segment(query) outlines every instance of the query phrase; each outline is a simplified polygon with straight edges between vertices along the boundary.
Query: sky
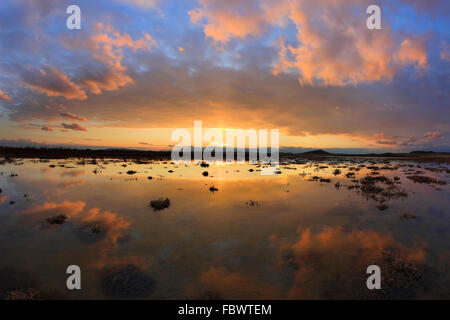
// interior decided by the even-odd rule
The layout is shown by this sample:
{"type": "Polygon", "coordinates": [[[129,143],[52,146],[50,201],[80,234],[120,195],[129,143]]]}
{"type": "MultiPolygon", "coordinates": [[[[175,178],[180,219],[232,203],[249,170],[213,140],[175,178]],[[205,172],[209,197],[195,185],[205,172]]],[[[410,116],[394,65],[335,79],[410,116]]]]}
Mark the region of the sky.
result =
{"type": "Polygon", "coordinates": [[[450,2],[446,0],[270,0],[15,0],[2,0],[0,4],[0,145],[121,147],[160,150],[169,150],[177,141],[171,141],[171,133],[178,128],[192,128],[195,121],[202,120],[204,128],[279,129],[281,148],[300,151],[318,148],[343,151],[398,152],[417,150],[450,151],[450,2]],[[381,30],[371,30],[366,27],[367,7],[376,3],[381,9],[381,30]],[[66,8],[74,4],[81,8],[81,30],[68,30],[66,8]]]}

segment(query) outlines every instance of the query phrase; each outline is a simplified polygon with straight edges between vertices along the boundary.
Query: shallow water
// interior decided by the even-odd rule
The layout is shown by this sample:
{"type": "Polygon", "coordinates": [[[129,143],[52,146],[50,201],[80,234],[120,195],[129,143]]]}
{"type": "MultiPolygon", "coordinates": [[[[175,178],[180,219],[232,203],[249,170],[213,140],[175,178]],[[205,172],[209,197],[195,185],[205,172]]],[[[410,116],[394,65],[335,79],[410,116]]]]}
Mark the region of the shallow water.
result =
{"type": "Polygon", "coordinates": [[[0,164],[0,298],[14,297],[79,299],[130,298],[169,299],[200,298],[247,299],[362,298],[450,298],[450,211],[449,166],[440,164],[361,159],[322,162],[302,161],[280,165],[280,174],[262,177],[259,166],[245,164],[216,164],[204,169],[197,164],[181,165],[159,162],[135,163],[112,160],[93,163],[76,160],[42,162],[38,160],[17,160],[0,164]],[[382,276],[382,290],[371,291],[366,288],[366,267],[373,264],[380,265],[382,276]],[[82,269],[82,290],[68,290],[66,286],[66,267],[77,264],[82,269]],[[149,201],[170,198],[170,207],[160,210],[152,209],[149,201]],[[416,175],[433,177],[436,183],[419,183],[407,178],[416,175]],[[385,176],[388,182],[381,180],[365,186],[360,180],[367,176],[374,177],[385,176]],[[46,220],[63,215],[63,221],[46,220]],[[345,175],[354,171],[354,177],[345,175]],[[208,170],[207,178],[201,174],[208,170]]]}

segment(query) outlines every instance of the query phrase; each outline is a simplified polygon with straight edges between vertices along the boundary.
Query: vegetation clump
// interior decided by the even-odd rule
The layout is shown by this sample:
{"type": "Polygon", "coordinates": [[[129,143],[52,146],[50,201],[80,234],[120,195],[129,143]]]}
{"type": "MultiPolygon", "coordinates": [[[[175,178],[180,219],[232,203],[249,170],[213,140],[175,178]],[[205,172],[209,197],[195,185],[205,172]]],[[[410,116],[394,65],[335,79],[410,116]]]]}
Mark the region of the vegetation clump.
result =
{"type": "Polygon", "coordinates": [[[413,181],[413,182],[423,184],[421,183],[428,184],[433,184],[446,185],[447,183],[447,182],[439,180],[436,179],[431,177],[426,176],[414,175],[410,175],[412,176],[407,176],[407,178],[413,181]]]}
{"type": "Polygon", "coordinates": [[[166,198],[167,199],[159,198],[158,200],[154,200],[150,201],[150,205],[153,209],[155,211],[160,211],[170,207],[170,199],[166,198]]]}
{"type": "Polygon", "coordinates": [[[203,168],[205,168],[209,167],[209,164],[205,162],[203,162],[199,165],[203,168]]]}
{"type": "Polygon", "coordinates": [[[389,208],[388,205],[387,205],[383,203],[379,204],[377,204],[376,207],[381,211],[383,211],[389,208]]]}
{"type": "Polygon", "coordinates": [[[259,207],[259,203],[258,201],[250,200],[246,202],[247,206],[252,207],[259,207]]]}
{"type": "Polygon", "coordinates": [[[332,175],[336,175],[335,176],[340,174],[341,172],[341,170],[337,169],[335,169],[332,173],[334,174],[332,175]]]}
{"type": "Polygon", "coordinates": [[[61,225],[67,221],[68,217],[62,214],[60,215],[59,215],[47,218],[46,221],[51,225],[61,225]]]}

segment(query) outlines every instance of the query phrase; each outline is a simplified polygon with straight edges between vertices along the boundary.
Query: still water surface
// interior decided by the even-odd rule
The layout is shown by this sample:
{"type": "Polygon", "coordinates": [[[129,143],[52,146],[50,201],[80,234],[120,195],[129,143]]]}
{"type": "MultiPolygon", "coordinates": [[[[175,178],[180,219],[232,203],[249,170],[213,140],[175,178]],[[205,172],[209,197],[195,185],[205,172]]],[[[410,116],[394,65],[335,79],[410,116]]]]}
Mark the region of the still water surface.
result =
{"type": "Polygon", "coordinates": [[[450,208],[449,166],[440,164],[361,159],[322,162],[302,161],[281,165],[279,174],[261,177],[258,166],[246,164],[216,164],[206,168],[197,164],[181,165],[159,162],[136,163],[113,160],[95,162],[74,160],[59,161],[17,160],[0,163],[0,298],[25,298],[102,299],[121,298],[170,299],[201,298],[223,299],[426,298],[450,298],[450,208]],[[366,267],[372,264],[380,265],[382,273],[382,289],[373,293],[366,288],[366,267]],[[80,266],[82,273],[82,290],[69,291],[66,287],[66,267],[74,264],[80,266]],[[151,207],[149,201],[170,199],[167,208],[151,207]],[[433,178],[422,183],[409,177],[413,176],[433,178]]]}

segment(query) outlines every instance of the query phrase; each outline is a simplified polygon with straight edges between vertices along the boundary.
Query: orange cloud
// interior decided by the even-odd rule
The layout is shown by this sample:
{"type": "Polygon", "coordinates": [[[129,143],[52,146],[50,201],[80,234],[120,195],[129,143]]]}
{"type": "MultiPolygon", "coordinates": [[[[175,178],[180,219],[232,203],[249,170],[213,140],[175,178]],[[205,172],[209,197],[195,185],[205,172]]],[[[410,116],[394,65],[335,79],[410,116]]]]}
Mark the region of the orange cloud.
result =
{"type": "Polygon", "coordinates": [[[4,93],[0,90],[0,100],[7,101],[11,101],[11,99],[8,95],[4,93]]]}
{"type": "Polygon", "coordinates": [[[35,206],[22,212],[29,217],[33,217],[42,222],[44,219],[60,215],[64,215],[70,219],[75,234],[82,240],[96,245],[90,247],[94,250],[86,251],[86,255],[93,255],[92,261],[98,266],[104,266],[119,258],[109,255],[110,250],[116,247],[118,240],[124,235],[124,231],[130,226],[130,222],[120,216],[116,213],[108,211],[103,211],[98,208],[93,208],[85,211],[86,202],[80,201],[65,201],[61,203],[45,202],[44,204],[35,206]]]}
{"type": "Polygon", "coordinates": [[[101,232],[105,233],[107,237],[103,240],[107,242],[111,245],[115,246],[119,238],[123,236],[123,232],[122,231],[126,229],[130,226],[130,222],[121,217],[117,214],[113,212],[107,211],[102,211],[98,208],[94,208],[80,216],[80,221],[99,227],[101,232]]]}
{"type": "Polygon", "coordinates": [[[67,99],[85,100],[87,97],[86,93],[66,75],[55,67],[45,66],[43,68],[36,71],[27,71],[22,76],[23,83],[31,89],[38,92],[43,93],[50,97],[61,96],[67,99]]]}
{"type": "Polygon", "coordinates": [[[69,217],[72,217],[79,214],[83,211],[86,204],[82,201],[73,202],[69,201],[65,201],[60,203],[47,202],[41,205],[30,208],[24,211],[25,214],[38,215],[46,215],[47,217],[59,215],[63,214],[69,217]]]}
{"type": "Polygon", "coordinates": [[[0,196],[0,204],[4,203],[9,197],[10,196],[4,195],[2,196],[0,196]]]}
{"type": "Polygon", "coordinates": [[[93,57],[99,61],[114,68],[116,70],[121,71],[125,71],[126,67],[121,64],[123,57],[122,52],[123,48],[129,48],[134,51],[141,50],[145,50],[149,51],[152,47],[157,47],[157,43],[148,33],[144,33],[144,37],[134,41],[129,34],[116,32],[114,30],[111,26],[106,26],[101,23],[98,23],[95,28],[97,33],[90,35],[86,42],[81,45],[90,49],[93,57]],[[107,33],[113,33],[111,35],[107,33]]]}
{"type": "Polygon", "coordinates": [[[406,39],[401,42],[400,48],[397,54],[397,57],[400,62],[405,65],[414,65],[418,68],[423,69],[427,69],[428,65],[427,53],[423,41],[415,39],[406,39]]]}
{"type": "Polygon", "coordinates": [[[290,21],[297,27],[297,44],[286,46],[283,40],[279,42],[279,62],[274,66],[273,74],[295,70],[300,73],[299,79],[301,84],[342,85],[385,80],[390,80],[400,67],[414,65],[420,69],[426,69],[428,65],[426,50],[423,41],[410,38],[403,39],[399,46],[397,38],[388,26],[384,26],[382,30],[373,31],[366,28],[364,22],[365,16],[356,15],[354,8],[366,9],[368,3],[364,0],[313,2],[308,0],[252,1],[235,0],[226,2],[217,0],[200,0],[201,7],[189,12],[191,22],[203,25],[205,35],[220,43],[226,43],[232,38],[244,38],[250,35],[260,35],[268,26],[283,25],[290,21]]]}
{"type": "Polygon", "coordinates": [[[85,87],[95,94],[101,94],[103,90],[109,91],[113,91],[118,89],[128,84],[133,84],[134,80],[129,76],[121,72],[110,69],[97,73],[93,72],[89,72],[84,75],[81,81],[85,87]]]}
{"type": "Polygon", "coordinates": [[[199,4],[203,7],[189,11],[190,21],[197,24],[202,24],[202,20],[208,21],[204,26],[204,32],[206,36],[211,38],[218,42],[226,43],[233,37],[243,38],[249,35],[256,35],[260,33],[262,24],[265,23],[264,18],[254,6],[253,1],[232,1],[226,2],[218,0],[199,0],[199,4]]]}
{"type": "Polygon", "coordinates": [[[95,27],[93,33],[84,38],[81,38],[74,41],[65,41],[65,46],[72,49],[88,50],[92,57],[108,68],[100,71],[88,70],[80,78],[82,85],[94,94],[101,94],[103,90],[110,91],[115,90],[128,84],[134,83],[133,79],[125,73],[127,70],[126,66],[122,65],[122,60],[124,56],[123,50],[127,48],[133,51],[142,50],[148,51],[158,46],[157,42],[148,33],[144,33],[143,37],[134,41],[129,34],[117,32],[112,26],[99,23],[95,27]]]}
{"type": "MultiPolygon", "coordinates": [[[[280,267],[285,268],[291,268],[294,274],[294,281],[287,294],[288,299],[315,298],[363,297],[368,293],[365,287],[366,269],[369,265],[379,265],[382,271],[382,285],[387,293],[391,287],[399,285],[398,281],[405,276],[402,272],[419,273],[420,265],[424,263],[426,258],[426,251],[424,245],[418,245],[408,248],[396,241],[391,234],[384,234],[374,231],[351,230],[347,232],[341,227],[323,227],[321,231],[315,232],[308,228],[298,227],[299,239],[291,243],[273,235],[270,240],[278,252],[280,267]]],[[[408,282],[400,285],[410,285],[408,282]]]]}

